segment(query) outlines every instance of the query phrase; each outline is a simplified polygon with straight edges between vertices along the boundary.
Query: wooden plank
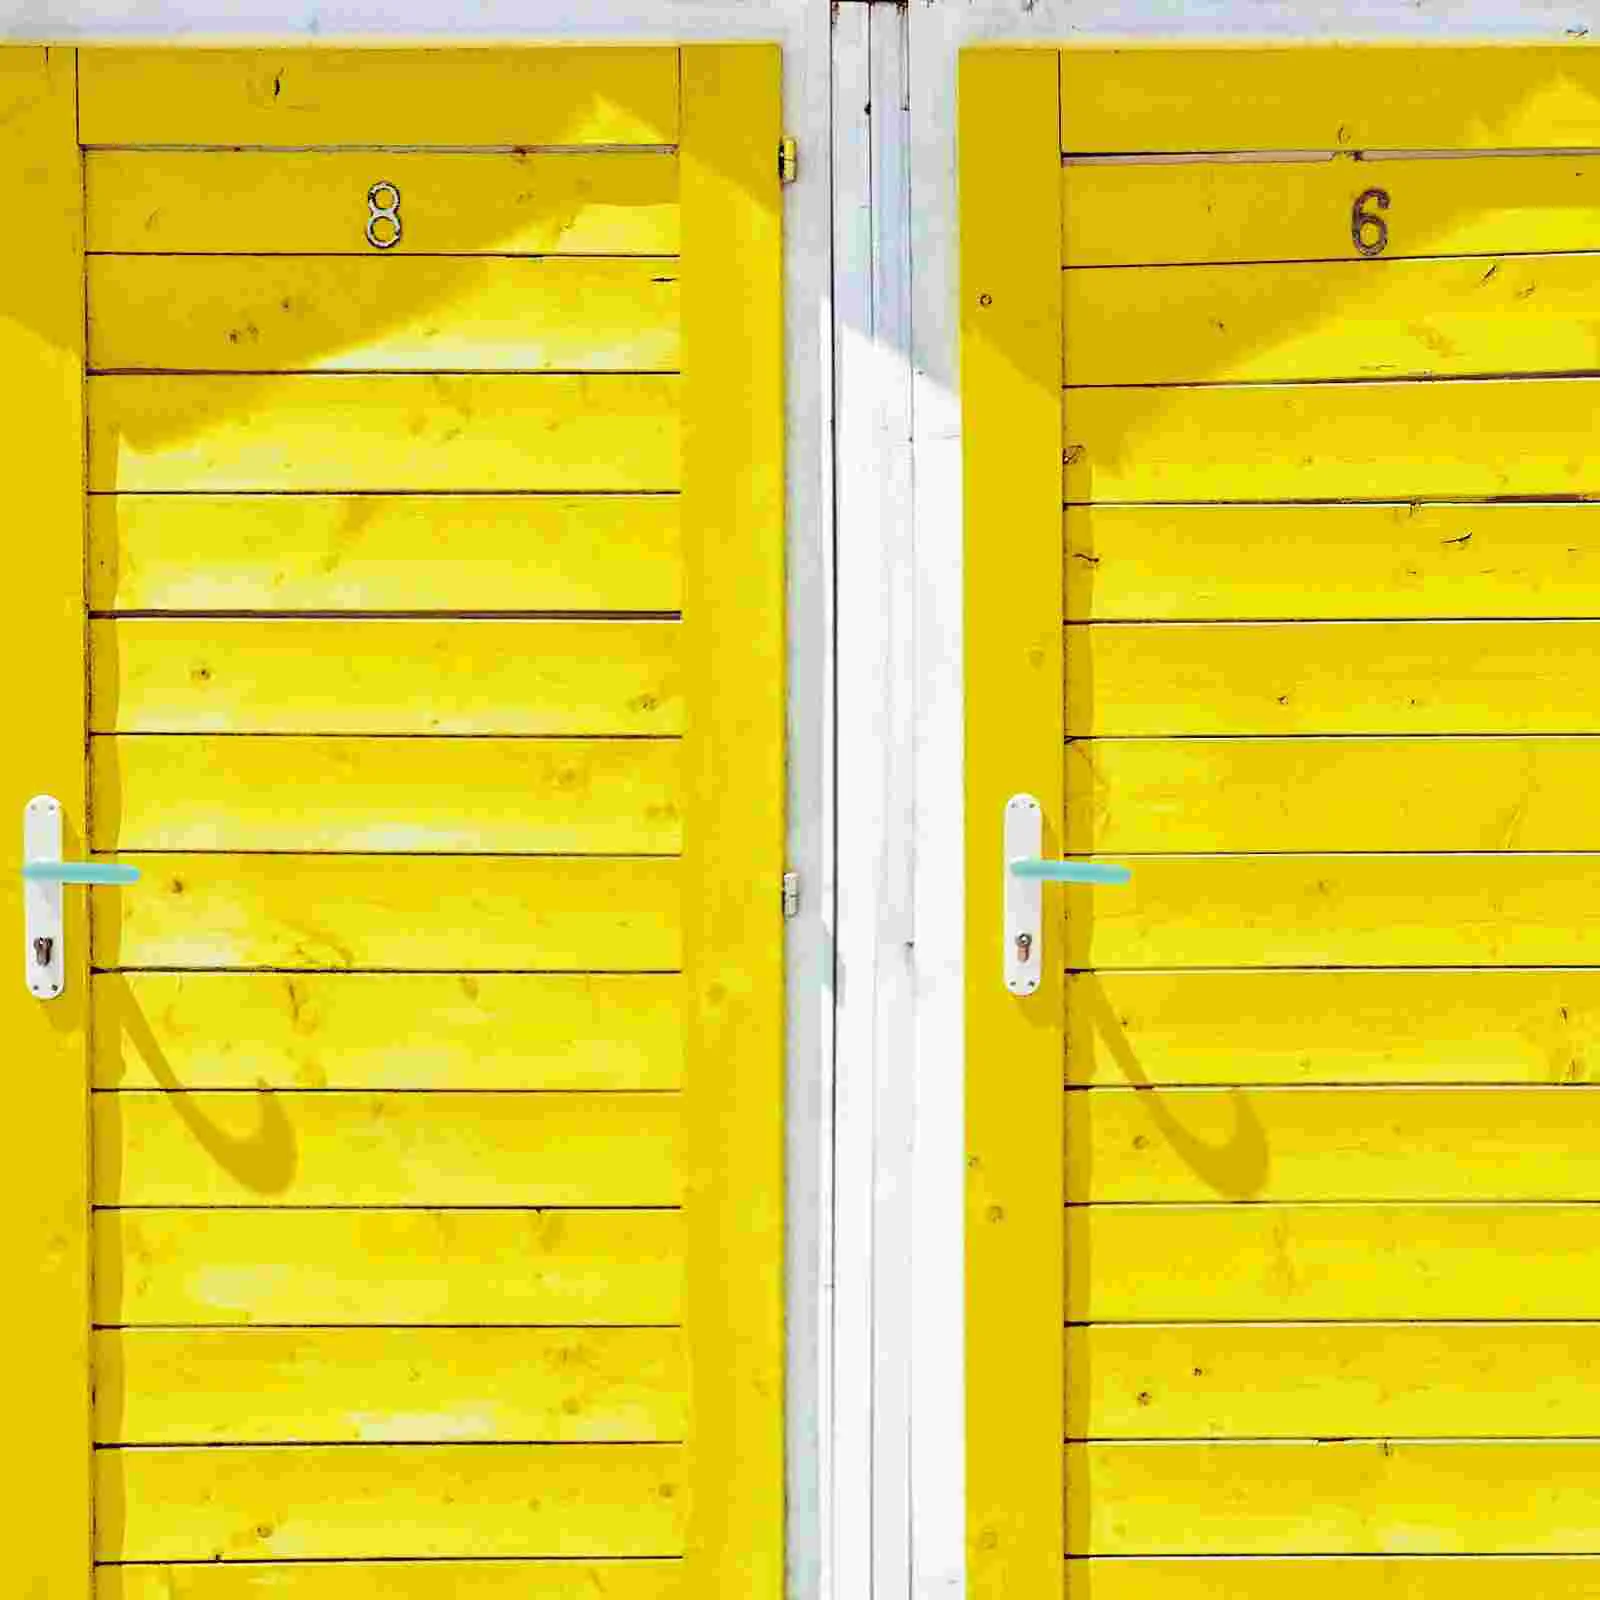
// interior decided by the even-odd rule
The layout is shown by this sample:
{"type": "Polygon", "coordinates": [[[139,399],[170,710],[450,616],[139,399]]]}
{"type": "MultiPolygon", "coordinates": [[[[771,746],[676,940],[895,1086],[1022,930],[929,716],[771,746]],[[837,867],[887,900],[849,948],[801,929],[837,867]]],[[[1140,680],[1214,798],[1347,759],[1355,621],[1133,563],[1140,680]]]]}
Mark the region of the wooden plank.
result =
{"type": "Polygon", "coordinates": [[[1068,1435],[1102,1440],[1208,1438],[1592,1437],[1600,1433],[1600,1409],[1591,1375],[1600,1349],[1600,1327],[1592,1323],[1354,1324],[1253,1326],[1193,1323],[1176,1326],[1109,1325],[1067,1330],[1068,1435]]]}
{"type": "Polygon", "coordinates": [[[96,1088],[238,1089],[258,1087],[351,1090],[668,1090],[682,1087],[682,979],[666,975],[558,975],[103,973],[93,979],[93,1081],[96,1088]]]}
{"type": "Polygon", "coordinates": [[[676,854],[682,843],[680,747],[676,739],[364,739],[145,735],[96,738],[91,745],[93,846],[102,850],[459,852],[676,854]],[[315,807],[300,809],[309,794],[318,796],[315,807]]]}
{"type": "Polygon", "coordinates": [[[1380,44],[1321,43],[1173,48],[1075,46],[1060,52],[1062,149],[1089,151],[1595,147],[1600,141],[1600,54],[1584,43],[1442,45],[1409,41],[1380,44]]]}
{"type": "Polygon", "coordinates": [[[89,484],[95,491],[665,491],[679,487],[678,380],[666,375],[330,375],[102,375],[89,379],[89,484]]]}
{"type": "MultiPolygon", "coordinates": [[[[13,683],[35,686],[13,697],[16,750],[0,785],[7,830],[17,830],[27,800],[43,791],[61,801],[68,849],[82,846],[86,793],[81,577],[83,372],[81,163],[76,143],[76,54],[70,49],[14,46],[0,49],[0,208],[27,247],[8,252],[3,277],[6,313],[0,320],[0,361],[6,374],[4,417],[8,452],[7,493],[20,558],[0,604],[0,662],[13,683]]],[[[36,1443],[7,1529],[7,1587],[63,1600],[86,1600],[90,1589],[86,1552],[90,1532],[87,1205],[87,942],[82,897],[68,894],[63,994],[43,1005],[27,991],[19,959],[0,1001],[0,1037],[17,1072],[12,1092],[20,1138],[0,1180],[0,1212],[6,1220],[0,1262],[12,1282],[29,1284],[29,1310],[6,1332],[5,1360],[20,1377],[10,1414],[36,1443]]],[[[0,915],[19,944],[24,926],[22,881],[14,869],[0,874],[0,915]]]]}
{"type": "Polygon", "coordinates": [[[1461,498],[1474,496],[1592,494],[1600,490],[1600,382],[1585,377],[1420,383],[1397,382],[1075,391],[1064,410],[1064,490],[1069,501],[1461,498]]]}
{"type": "Polygon", "coordinates": [[[94,369],[275,372],[344,370],[675,371],[679,361],[676,263],[670,260],[526,258],[450,259],[101,256],[89,261],[89,360],[94,369]]]}
{"type": "Polygon", "coordinates": [[[1512,155],[1463,159],[1414,159],[1281,161],[1069,165],[1063,169],[1064,263],[1073,267],[1166,263],[1350,261],[1357,257],[1350,226],[1357,201],[1369,188],[1380,187],[1391,199],[1381,214],[1389,229],[1383,259],[1590,250],[1600,218],[1600,161],[1591,156],[1512,155]]]}
{"type": "Polygon", "coordinates": [[[472,861],[420,856],[399,864],[385,856],[167,854],[127,858],[145,872],[139,891],[101,896],[94,904],[94,962],[104,968],[499,971],[672,971],[680,966],[681,878],[677,861],[655,858],[488,857],[472,861]]]}
{"type": "Polygon", "coordinates": [[[128,1090],[94,1097],[94,1199],[104,1206],[567,1206],[675,1207],[682,1200],[684,1172],[681,1102],[676,1094],[432,1092],[172,1092],[128,1090]]]}
{"type": "Polygon", "coordinates": [[[1067,1448],[1068,1549],[1091,1555],[1344,1553],[1539,1554],[1594,1553],[1593,1498],[1600,1480],[1600,1445],[1595,1442],[1413,1443],[1324,1441],[1312,1443],[1099,1444],[1067,1448]]]}
{"type": "Polygon", "coordinates": [[[408,1563],[307,1563],[187,1564],[100,1568],[96,1575],[96,1600],[575,1600],[602,1594],[609,1600],[686,1600],[681,1559],[633,1559],[615,1562],[511,1560],[408,1563]]]}
{"type": "Polygon", "coordinates": [[[603,620],[176,620],[144,618],[94,622],[91,627],[92,727],[99,733],[507,734],[534,735],[679,734],[685,717],[679,678],[681,628],[671,622],[603,620]]]}
{"type": "Polygon", "coordinates": [[[779,885],[786,862],[785,446],[783,200],[774,154],[782,134],[782,52],[765,44],[688,46],[682,53],[685,625],[685,694],[693,708],[685,749],[684,959],[686,1015],[691,1434],[686,1565],[696,1592],[710,1600],[780,1600],[785,1593],[785,935],[779,885]]]}
{"type": "Polygon", "coordinates": [[[1511,1205],[1490,1203],[1466,1205],[1203,1205],[1076,1207],[1067,1211],[1068,1316],[1072,1321],[1446,1319],[1538,1320],[1600,1317],[1600,1283],[1591,1270],[1600,1239],[1600,1208],[1583,1205],[1511,1205]]]}
{"type": "MultiPolygon", "coordinates": [[[[1310,1600],[1333,1600],[1357,1590],[1380,1600],[1489,1600],[1511,1592],[1535,1592],[1547,1600],[1586,1600],[1600,1580],[1600,1559],[1589,1557],[1498,1557],[1479,1555],[1465,1561],[1452,1557],[1131,1558],[1074,1560],[1066,1563],[1066,1600],[1275,1600],[1289,1592],[1310,1600]]],[[[197,1589],[196,1600],[210,1600],[197,1589]]]]}
{"type": "MultiPolygon", "coordinates": [[[[1063,1045],[1059,962],[1045,963],[1038,992],[1018,1000],[999,984],[1002,914],[997,850],[1003,805],[1019,789],[1035,794],[1044,808],[1046,853],[1057,853],[1054,820],[1062,815],[1062,763],[1059,490],[1054,463],[1060,424],[1060,187],[1055,142],[1058,97],[1055,59],[1044,51],[964,52],[960,62],[961,353],[967,558],[965,566],[966,1092],[967,1589],[976,1600],[1055,1592],[1060,1583],[1062,1460],[1054,1407],[1060,1403],[1061,1096],[1054,1091],[1063,1045]],[[989,1058],[1008,1063],[1004,1075],[975,1069],[989,1058]],[[1014,1401],[1019,1391],[1031,1396],[1024,1427],[1014,1401]]],[[[1059,949],[1060,921],[1048,921],[1044,942],[1059,949]]],[[[1048,897],[1047,916],[1059,916],[1059,900],[1048,897]]]]}
{"type": "Polygon", "coordinates": [[[374,182],[387,182],[401,190],[402,236],[384,251],[386,262],[408,254],[597,255],[671,256],[678,251],[677,162],[669,155],[448,154],[437,152],[182,152],[138,153],[90,151],[85,159],[88,248],[97,253],[370,255],[368,195],[374,182]]]}
{"type": "Polygon", "coordinates": [[[1589,311],[1600,288],[1600,263],[1590,254],[1469,260],[1366,260],[1293,264],[1114,269],[1066,273],[1064,285],[1065,382],[1069,385],[1149,384],[1590,372],[1600,365],[1600,350],[1589,311]]]}
{"type": "Polygon", "coordinates": [[[1178,1084],[1455,1082],[1566,1083],[1589,1081],[1600,1068],[1600,972],[1580,970],[1537,971],[1500,969],[1473,971],[1315,971],[1074,974],[1067,981],[1069,1082],[1178,1084]]]}
{"type": "Polygon", "coordinates": [[[1600,720],[1590,688],[1600,652],[1600,622],[1300,623],[1179,624],[1068,627],[1067,719],[1073,736],[1160,736],[1191,734],[1576,734],[1600,731],[1600,720]]]}
{"type": "Polygon", "coordinates": [[[308,144],[605,145],[673,143],[677,132],[677,50],[670,48],[542,47],[530,49],[267,49],[176,52],[160,49],[103,48],[84,53],[82,135],[85,144],[308,144]]]}
{"type": "Polygon", "coordinates": [[[1131,886],[1112,894],[1074,885],[1065,890],[1068,924],[1066,963],[1069,967],[1165,967],[1589,965],[1600,959],[1600,857],[1595,854],[1475,854],[1471,855],[1330,855],[1148,858],[1139,863],[1131,886]]]}
{"type": "Polygon", "coordinates": [[[99,1212],[94,1231],[96,1321],[108,1325],[402,1325],[467,1324],[674,1325],[683,1317],[683,1222],[677,1211],[341,1210],[226,1209],[99,1212]]]}
{"type": "Polygon", "coordinates": [[[677,496],[277,496],[245,498],[185,494],[94,496],[89,503],[91,606],[102,611],[438,612],[443,611],[676,611],[682,606],[679,503],[677,496]],[[450,539],[450,561],[437,558],[443,538],[450,539]]]}
{"type": "Polygon", "coordinates": [[[1591,818],[1585,797],[1600,790],[1600,740],[1543,738],[1301,739],[1081,740],[1067,744],[1066,849],[1070,852],[1165,852],[1594,850],[1600,847],[1600,820],[1591,818]]]}
{"type": "Polygon", "coordinates": [[[1067,617],[1071,620],[1154,620],[1332,618],[1568,617],[1600,615],[1600,506],[1579,503],[1406,505],[1076,506],[1065,511],[1067,617]]]}
{"type": "Polygon", "coordinates": [[[683,1450],[678,1445],[478,1445],[123,1449],[96,1453],[96,1480],[103,1510],[96,1524],[96,1554],[102,1559],[138,1561],[552,1556],[565,1557],[676,1555],[681,1552],[685,1479],[683,1450]]]}
{"type": "Polygon", "coordinates": [[[1593,1089],[1565,1086],[1285,1088],[1108,1088],[1068,1094],[1065,1174],[1068,1200],[1081,1202],[1276,1201],[1600,1200],[1600,1133],[1591,1134],[1600,1104],[1593,1089]]]}
{"type": "Polygon", "coordinates": [[[685,1438],[687,1374],[681,1333],[664,1329],[323,1329],[308,1330],[115,1330],[96,1335],[96,1440],[117,1445],[236,1443],[411,1442],[674,1442],[685,1438]]]}

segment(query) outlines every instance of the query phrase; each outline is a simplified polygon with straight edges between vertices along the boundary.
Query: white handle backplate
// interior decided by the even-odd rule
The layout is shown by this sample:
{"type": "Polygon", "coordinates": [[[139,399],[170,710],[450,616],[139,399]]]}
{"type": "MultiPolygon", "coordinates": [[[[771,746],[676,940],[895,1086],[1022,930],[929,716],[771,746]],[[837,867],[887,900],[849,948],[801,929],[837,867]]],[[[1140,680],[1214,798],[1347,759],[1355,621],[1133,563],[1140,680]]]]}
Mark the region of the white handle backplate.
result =
{"type": "Polygon", "coordinates": [[[1007,801],[1004,812],[1002,860],[999,864],[1004,883],[1003,896],[1004,977],[1008,991],[1021,997],[1037,991],[1042,970],[1042,881],[1017,876],[1009,868],[1014,860],[1039,858],[1042,853],[1042,808],[1031,794],[1015,794],[1007,801]]]}
{"type": "MultiPolygon", "coordinates": [[[[59,997],[64,988],[64,884],[23,879],[26,980],[30,994],[44,1001],[59,997]]],[[[25,807],[23,829],[23,862],[60,862],[63,857],[63,823],[60,803],[49,795],[37,795],[25,807]]]]}

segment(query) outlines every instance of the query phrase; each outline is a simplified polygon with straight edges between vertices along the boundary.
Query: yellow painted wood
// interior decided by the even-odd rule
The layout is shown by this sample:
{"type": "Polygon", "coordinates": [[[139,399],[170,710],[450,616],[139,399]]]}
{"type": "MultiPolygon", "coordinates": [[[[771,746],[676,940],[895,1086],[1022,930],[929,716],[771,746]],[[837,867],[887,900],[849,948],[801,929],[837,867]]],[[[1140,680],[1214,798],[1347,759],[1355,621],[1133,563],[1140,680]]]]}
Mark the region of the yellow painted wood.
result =
{"type": "Polygon", "coordinates": [[[1600,507],[1579,503],[1406,505],[1075,506],[1066,510],[1067,616],[1074,620],[1353,618],[1558,617],[1600,615],[1600,507]]]}
{"type": "Polygon", "coordinates": [[[1068,1549],[1084,1554],[1477,1553],[1588,1553],[1594,1544],[1592,1506],[1600,1473],[1600,1443],[1582,1442],[1409,1443],[1331,1442],[1315,1443],[1106,1444],[1068,1447],[1068,1549]]]}
{"type": "Polygon", "coordinates": [[[89,359],[95,369],[286,372],[304,370],[674,371],[679,363],[676,264],[670,260],[497,258],[439,260],[374,256],[370,259],[253,257],[101,256],[89,261],[89,359]]]}
{"type": "Polygon", "coordinates": [[[681,879],[678,862],[659,858],[417,857],[400,864],[385,856],[165,854],[123,857],[144,871],[139,890],[104,893],[94,902],[94,960],[100,967],[436,970],[441,971],[671,971],[680,965],[681,879]]]}
{"type": "Polygon", "coordinates": [[[1068,1201],[1117,1202],[1399,1200],[1600,1200],[1600,1133],[1592,1133],[1600,1103],[1587,1087],[1479,1087],[1403,1088],[1114,1088],[1071,1093],[1067,1101],[1066,1178],[1068,1201]]]}
{"type": "Polygon", "coordinates": [[[631,1445],[480,1445],[193,1448],[103,1451],[96,1456],[96,1481],[103,1509],[96,1525],[96,1552],[104,1559],[233,1561],[267,1559],[484,1556],[654,1556],[679,1554],[684,1536],[684,1453],[678,1445],[631,1445]]]}
{"type": "Polygon", "coordinates": [[[674,854],[681,846],[681,760],[678,740],[358,739],[354,738],[145,736],[97,737],[92,744],[93,844],[101,850],[215,850],[674,854]]]}
{"type": "Polygon", "coordinates": [[[779,1600],[785,1591],[784,1302],[784,927],[778,887],[785,864],[785,558],[783,206],[775,156],[781,134],[781,52],[775,44],[687,47],[682,54],[685,628],[685,693],[692,709],[685,749],[684,955],[686,1012],[691,1430],[686,1566],[695,1594],[713,1600],[779,1600]]]}
{"type": "MultiPolygon", "coordinates": [[[[975,51],[962,55],[959,84],[963,450],[967,536],[965,569],[966,1049],[967,1588],[975,1600],[1054,1595],[1060,1583],[1062,1464],[1056,1407],[1061,1403],[1061,1095],[1055,1090],[1063,1044],[1059,962],[1046,964],[1038,993],[1018,1001],[1001,986],[1000,818],[1008,795],[1026,789],[1044,806],[1046,854],[1058,853],[1055,819],[1062,815],[1059,487],[1056,465],[1061,417],[1060,186],[1056,153],[1056,58],[1045,52],[975,51]],[[1014,1404],[1019,1391],[1031,1397],[1024,1414],[1014,1404]]],[[[1060,948],[1059,900],[1046,899],[1045,945],[1060,948]]]]}
{"type": "Polygon", "coordinates": [[[102,733],[506,734],[531,735],[678,734],[685,717],[680,678],[681,629],[663,621],[311,620],[130,620],[97,622],[91,627],[92,727],[102,733]]]}
{"type": "Polygon", "coordinates": [[[383,1442],[672,1442],[686,1437],[686,1365],[679,1331],[659,1329],[322,1329],[307,1330],[134,1330],[102,1332],[96,1336],[96,1439],[111,1444],[383,1442]]]}
{"type": "Polygon", "coordinates": [[[10,696],[18,721],[0,789],[8,846],[0,882],[0,923],[11,931],[17,961],[0,993],[0,1039],[13,1070],[15,1146],[0,1178],[0,1263],[13,1282],[28,1285],[28,1314],[7,1329],[6,1364],[17,1376],[9,1414],[35,1444],[8,1500],[6,1587],[18,1595],[87,1600],[90,1532],[86,1096],[87,942],[81,894],[68,894],[64,995],[45,1005],[31,998],[22,981],[22,884],[14,867],[23,807],[38,792],[62,801],[68,850],[82,845],[86,792],[82,639],[82,227],[80,164],[75,135],[76,59],[72,50],[17,46],[0,49],[0,210],[24,247],[6,252],[0,362],[4,370],[8,505],[17,560],[0,605],[0,661],[10,682],[34,687],[10,696]]]}
{"type": "Polygon", "coordinates": [[[1482,1204],[1420,1205],[1176,1205],[1075,1207],[1067,1213],[1068,1317],[1073,1321],[1448,1319],[1593,1319],[1600,1315],[1600,1282],[1591,1271],[1600,1240],[1600,1209],[1586,1205],[1482,1204]]]}
{"type": "Polygon", "coordinates": [[[368,189],[379,180],[401,189],[402,237],[384,252],[386,262],[409,254],[674,255],[678,250],[677,162],[666,154],[452,154],[385,150],[369,152],[89,152],[86,161],[88,247],[94,252],[374,256],[366,238],[368,189]]]}
{"type": "MultiPolygon", "coordinates": [[[[1333,1600],[1356,1591],[1385,1600],[1490,1600],[1510,1592],[1535,1592],[1549,1600],[1584,1600],[1600,1581],[1600,1559],[1593,1557],[1496,1557],[1479,1555],[1468,1561],[1447,1557],[1137,1558],[1073,1560],[1066,1563],[1066,1600],[1277,1600],[1287,1592],[1312,1600],[1333,1600]]],[[[209,1600],[196,1589],[196,1600],[209,1600]]]]}
{"type": "Polygon", "coordinates": [[[99,1568],[95,1600],[575,1600],[602,1594],[609,1600],[686,1600],[681,1559],[634,1559],[613,1562],[512,1560],[405,1563],[342,1562],[326,1564],[283,1563],[158,1565],[99,1568]]]}
{"type": "Polygon", "coordinates": [[[216,496],[183,494],[94,496],[89,503],[91,604],[98,610],[345,611],[673,611],[682,606],[679,503],[677,496],[216,496]],[[439,559],[441,541],[448,539],[450,560],[439,559]]]}
{"type": "Polygon", "coordinates": [[[93,1082],[98,1088],[464,1090],[468,1089],[663,1090],[682,1087],[682,979],[668,975],[630,975],[106,973],[93,979],[93,1082]]]}
{"type": "Polygon", "coordinates": [[[1348,43],[1161,48],[1073,46],[1061,52],[1061,148],[1085,151],[1347,149],[1591,148],[1600,143],[1600,53],[1584,42],[1569,40],[1553,45],[1348,43]]]}
{"type": "Polygon", "coordinates": [[[677,1211],[383,1210],[291,1210],[279,1209],[100,1211],[94,1228],[96,1321],[108,1325],[524,1325],[674,1325],[683,1317],[683,1220],[677,1211]]]}
{"type": "Polygon", "coordinates": [[[680,478],[677,379],[660,375],[385,375],[138,375],[102,375],[89,380],[89,483],[97,491],[435,491],[466,490],[657,491],[676,489],[680,478]]]}
{"type": "Polygon", "coordinates": [[[1600,1345],[1600,1328],[1593,1323],[1317,1324],[1249,1325],[1194,1323],[1172,1326],[1111,1325],[1067,1330],[1068,1436],[1108,1440],[1145,1438],[1528,1437],[1592,1437],[1600,1432],[1600,1411],[1592,1376],[1600,1345]]]}
{"type": "Polygon", "coordinates": [[[1080,974],[1068,978],[1068,1080],[1075,1083],[1118,1084],[1354,1083],[1425,1082],[1575,1083],[1592,1081],[1600,1069],[1600,971],[1487,970],[1483,971],[1216,971],[1080,974]]]}
{"type": "Polygon", "coordinates": [[[82,136],[86,144],[311,144],[600,145],[672,143],[677,133],[677,52],[670,48],[539,48],[528,49],[308,49],[184,51],[112,48],[84,52],[82,136]]]}
{"type": "Polygon", "coordinates": [[[1592,817],[1587,797],[1600,790],[1600,739],[1477,738],[1473,739],[1321,739],[1087,740],[1067,745],[1067,818],[1064,837],[1069,852],[1588,850],[1600,848],[1600,819],[1592,817]]]}
{"type": "Polygon", "coordinates": [[[130,1206],[674,1206],[683,1198],[682,1106],[675,1094],[328,1093],[262,1090],[254,1093],[124,1091],[94,1097],[94,1198],[101,1205],[130,1206]]]}
{"type": "Polygon", "coordinates": [[[1586,372],[1600,366],[1600,337],[1591,312],[1600,284],[1600,265],[1591,254],[1451,260],[1382,259],[1296,264],[1113,269],[1067,273],[1064,285],[1065,380],[1070,385],[1308,380],[1384,377],[1586,372]]]}
{"type": "Polygon", "coordinates": [[[1073,735],[1376,733],[1589,733],[1600,730],[1591,684],[1600,647],[1600,622],[1437,622],[1263,625],[1258,623],[1067,628],[1067,722],[1073,735]]]}
{"type": "Polygon", "coordinates": [[[1067,500],[1258,500],[1336,497],[1384,499],[1592,493],[1600,479],[1600,455],[1593,442],[1600,425],[1600,384],[1588,378],[1458,382],[1116,389],[1073,392],[1065,409],[1064,484],[1067,500]]]}

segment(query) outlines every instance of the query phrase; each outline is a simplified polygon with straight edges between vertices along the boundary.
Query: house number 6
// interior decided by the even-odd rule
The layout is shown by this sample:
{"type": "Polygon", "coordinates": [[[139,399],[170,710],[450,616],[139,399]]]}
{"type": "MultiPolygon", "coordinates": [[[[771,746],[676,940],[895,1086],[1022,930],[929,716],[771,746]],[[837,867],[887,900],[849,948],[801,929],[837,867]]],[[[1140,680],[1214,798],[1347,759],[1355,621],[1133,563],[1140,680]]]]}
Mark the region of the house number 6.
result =
{"type": "Polygon", "coordinates": [[[390,181],[379,181],[370,187],[367,198],[369,213],[365,231],[368,244],[377,249],[390,249],[400,241],[402,234],[402,222],[399,214],[401,197],[398,187],[390,181]]]}
{"type": "Polygon", "coordinates": [[[1376,213],[1389,207],[1391,198],[1386,190],[1379,188],[1369,188],[1358,195],[1351,208],[1351,237],[1357,251],[1364,256],[1372,257],[1381,254],[1387,244],[1389,235],[1386,219],[1376,213]],[[1368,208],[1369,201],[1377,211],[1368,208]]]}

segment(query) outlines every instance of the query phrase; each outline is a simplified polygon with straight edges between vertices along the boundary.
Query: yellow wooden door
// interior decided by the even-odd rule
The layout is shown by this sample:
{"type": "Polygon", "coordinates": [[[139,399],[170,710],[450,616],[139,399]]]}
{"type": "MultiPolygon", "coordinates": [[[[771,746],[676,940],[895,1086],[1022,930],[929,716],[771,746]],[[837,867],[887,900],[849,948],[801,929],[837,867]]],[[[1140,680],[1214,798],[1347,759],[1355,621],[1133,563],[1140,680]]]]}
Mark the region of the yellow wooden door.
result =
{"type": "Polygon", "coordinates": [[[1588,48],[979,51],[963,59],[960,96],[967,621],[969,1461],[971,1594],[1013,1600],[1062,1593],[1079,1600],[1238,1600],[1373,1593],[1417,1600],[1523,1592],[1563,1600],[1600,1591],[1600,1089],[1600,744],[1600,436],[1597,431],[1600,161],[1600,55],[1588,48]],[[1128,887],[1046,886],[1033,993],[1007,990],[1002,815],[1018,792],[1042,802],[1045,856],[1127,863],[1128,887]]]}
{"type": "MultiPolygon", "coordinates": [[[[782,1130],[783,566],[778,55],[767,46],[495,52],[0,51],[0,200],[13,241],[0,332],[9,441],[10,548],[0,642],[11,684],[5,803],[15,829],[33,793],[61,800],[68,856],[112,856],[143,871],[132,888],[68,889],[64,994],[34,1000],[18,970],[0,1008],[13,1084],[13,1148],[3,1170],[14,1435],[7,1591],[36,1600],[244,1600],[769,1597],[782,1593],[782,1130]]],[[[17,870],[2,881],[21,944],[17,870]]]]}

